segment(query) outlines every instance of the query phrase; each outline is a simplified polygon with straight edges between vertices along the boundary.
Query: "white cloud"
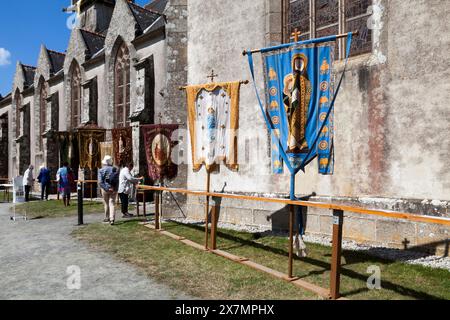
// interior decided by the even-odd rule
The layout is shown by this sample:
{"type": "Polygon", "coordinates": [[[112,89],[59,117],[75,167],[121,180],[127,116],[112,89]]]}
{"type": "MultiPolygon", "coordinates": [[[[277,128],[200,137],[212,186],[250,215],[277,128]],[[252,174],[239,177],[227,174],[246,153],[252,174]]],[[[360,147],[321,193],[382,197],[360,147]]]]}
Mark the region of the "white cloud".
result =
{"type": "Polygon", "coordinates": [[[3,48],[0,48],[0,66],[3,66],[11,64],[10,57],[11,57],[11,53],[7,50],[3,48]]]}

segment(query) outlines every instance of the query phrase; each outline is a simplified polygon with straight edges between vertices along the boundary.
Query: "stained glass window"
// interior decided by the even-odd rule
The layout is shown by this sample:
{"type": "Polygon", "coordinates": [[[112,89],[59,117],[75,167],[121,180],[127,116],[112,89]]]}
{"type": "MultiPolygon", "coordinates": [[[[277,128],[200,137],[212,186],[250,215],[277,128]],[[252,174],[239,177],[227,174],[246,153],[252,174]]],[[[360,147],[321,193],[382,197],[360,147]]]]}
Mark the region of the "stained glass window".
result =
{"type": "Polygon", "coordinates": [[[359,54],[368,53],[372,51],[372,31],[368,27],[368,19],[370,18],[371,14],[369,10],[372,4],[372,0],[345,0],[345,32],[348,32],[358,30],[359,34],[352,43],[352,56],[359,55],[359,54]]]}
{"type": "Polygon", "coordinates": [[[287,18],[286,20],[287,24],[287,28],[285,28],[287,35],[285,38],[286,42],[293,41],[292,33],[294,33],[295,29],[301,32],[301,37],[300,35],[299,40],[305,40],[310,38],[310,0],[296,0],[292,1],[286,0],[287,18]]]}
{"type": "MultiPolygon", "coordinates": [[[[287,25],[283,26],[284,34],[283,38],[285,42],[293,41],[293,35],[295,28],[302,33],[299,40],[322,37],[347,32],[359,30],[359,35],[354,38],[352,46],[352,56],[358,55],[371,52],[372,48],[372,32],[368,27],[368,20],[371,16],[370,7],[372,4],[372,0],[283,0],[284,16],[283,22],[287,25]]],[[[337,58],[339,58],[339,51],[342,59],[344,50],[336,50],[337,58]]],[[[341,41],[339,45],[345,45],[345,41],[341,41]]]]}
{"type": "Polygon", "coordinates": [[[114,100],[115,98],[114,113],[114,124],[115,128],[130,127],[130,122],[129,118],[130,114],[130,59],[129,50],[124,42],[120,47],[117,54],[115,64],[115,82],[114,89],[115,93],[114,100]]]}

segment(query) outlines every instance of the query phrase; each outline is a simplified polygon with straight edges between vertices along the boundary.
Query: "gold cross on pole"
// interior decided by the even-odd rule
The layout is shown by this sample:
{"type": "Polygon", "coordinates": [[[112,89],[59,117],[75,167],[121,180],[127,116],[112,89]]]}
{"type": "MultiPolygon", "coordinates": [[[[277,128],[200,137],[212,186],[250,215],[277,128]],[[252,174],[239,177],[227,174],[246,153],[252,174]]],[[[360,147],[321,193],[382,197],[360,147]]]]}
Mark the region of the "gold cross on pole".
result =
{"type": "Polygon", "coordinates": [[[291,35],[294,39],[294,42],[298,42],[299,40],[299,36],[302,34],[300,30],[299,32],[297,28],[295,28],[293,33],[291,33],[291,35]]]}
{"type": "Polygon", "coordinates": [[[214,70],[212,70],[211,75],[210,75],[206,77],[211,79],[211,82],[214,82],[214,78],[218,77],[218,75],[216,74],[214,74],[214,70]]]}

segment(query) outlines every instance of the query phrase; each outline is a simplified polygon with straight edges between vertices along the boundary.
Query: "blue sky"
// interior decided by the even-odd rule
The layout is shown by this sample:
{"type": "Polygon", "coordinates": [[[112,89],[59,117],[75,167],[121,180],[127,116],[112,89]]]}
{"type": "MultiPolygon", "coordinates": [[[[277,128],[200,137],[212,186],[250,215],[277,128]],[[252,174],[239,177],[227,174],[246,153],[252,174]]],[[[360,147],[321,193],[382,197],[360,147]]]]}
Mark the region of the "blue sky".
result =
{"type": "MultiPolygon", "coordinates": [[[[14,1],[0,0],[0,94],[5,95],[11,91],[13,78],[15,70],[16,60],[28,65],[36,65],[39,53],[40,45],[45,44],[49,49],[62,52],[66,50],[70,35],[70,31],[66,25],[67,20],[70,15],[62,12],[62,8],[70,5],[71,0],[28,0],[14,1]]],[[[149,0],[137,0],[136,3],[143,4],[150,2],[149,0]]]]}

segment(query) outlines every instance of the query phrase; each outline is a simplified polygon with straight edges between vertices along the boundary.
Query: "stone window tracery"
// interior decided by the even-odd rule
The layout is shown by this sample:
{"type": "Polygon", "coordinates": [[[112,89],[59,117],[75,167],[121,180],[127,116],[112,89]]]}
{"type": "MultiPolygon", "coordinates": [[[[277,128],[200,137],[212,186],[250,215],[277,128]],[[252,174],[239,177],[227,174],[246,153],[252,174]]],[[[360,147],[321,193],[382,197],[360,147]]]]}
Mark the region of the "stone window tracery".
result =
{"type": "MultiPolygon", "coordinates": [[[[293,33],[296,28],[301,32],[299,40],[304,40],[321,37],[358,30],[360,34],[353,39],[351,56],[372,52],[372,32],[368,27],[368,21],[371,15],[371,10],[372,0],[283,0],[284,16],[285,25],[284,28],[283,41],[288,42],[293,41],[293,33]]],[[[338,59],[344,58],[345,52],[345,41],[338,41],[340,49],[335,51],[338,59]]]]}
{"type": "Polygon", "coordinates": [[[130,59],[129,50],[124,42],[119,48],[117,54],[114,67],[114,124],[115,128],[129,127],[131,123],[129,118],[130,116],[130,59]]]}

